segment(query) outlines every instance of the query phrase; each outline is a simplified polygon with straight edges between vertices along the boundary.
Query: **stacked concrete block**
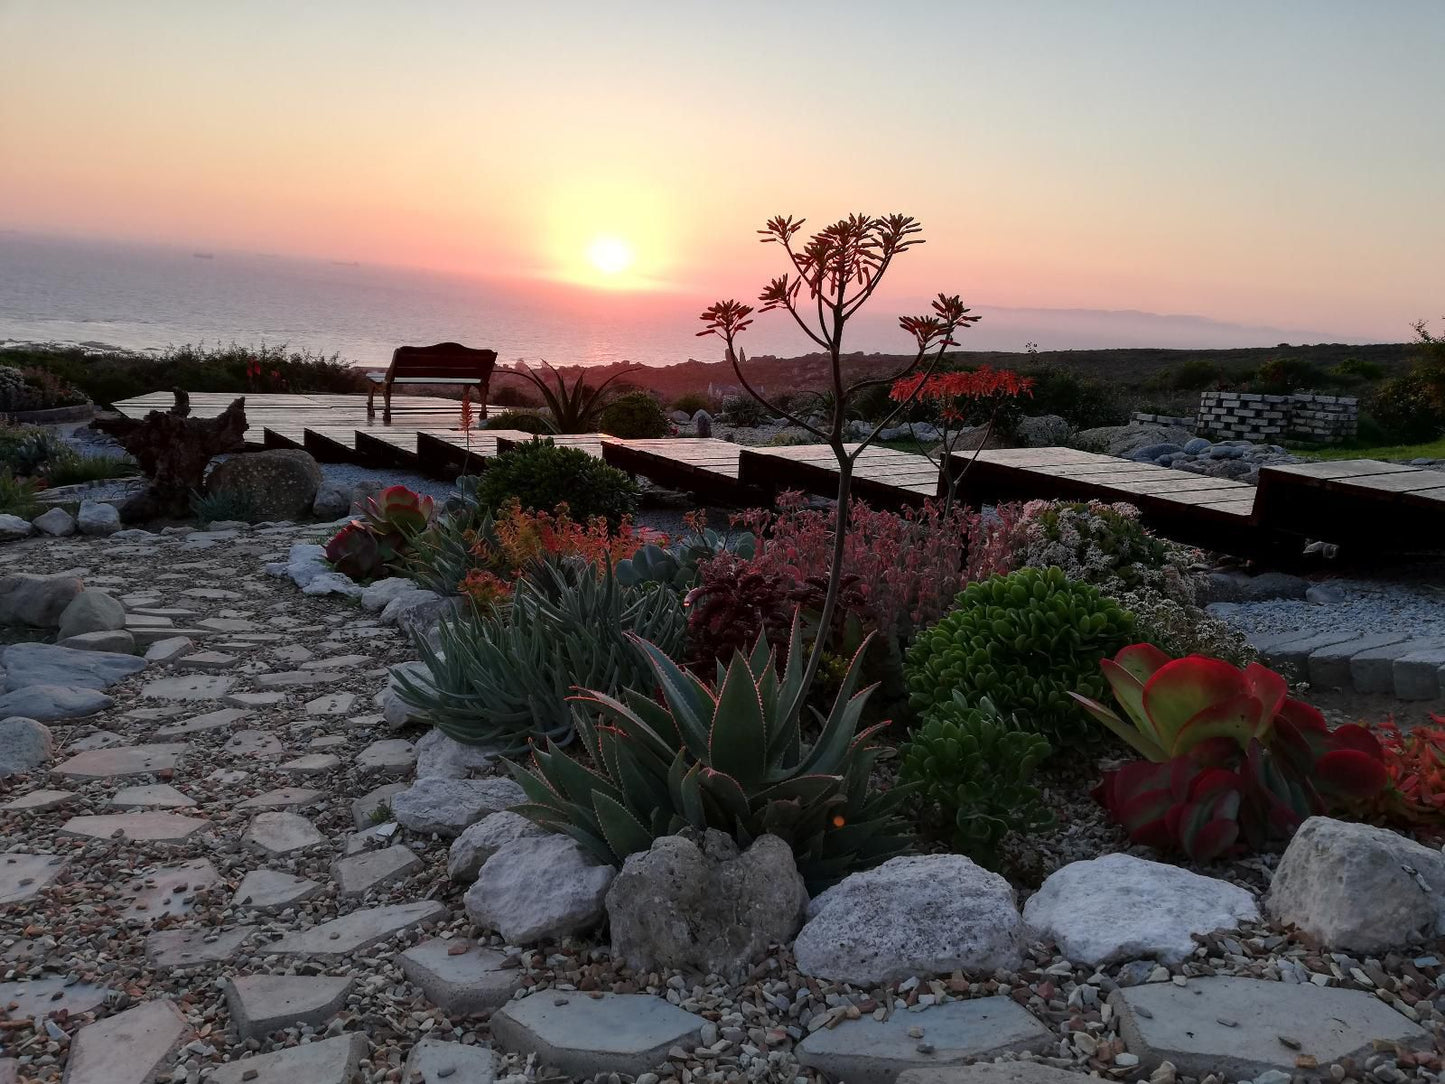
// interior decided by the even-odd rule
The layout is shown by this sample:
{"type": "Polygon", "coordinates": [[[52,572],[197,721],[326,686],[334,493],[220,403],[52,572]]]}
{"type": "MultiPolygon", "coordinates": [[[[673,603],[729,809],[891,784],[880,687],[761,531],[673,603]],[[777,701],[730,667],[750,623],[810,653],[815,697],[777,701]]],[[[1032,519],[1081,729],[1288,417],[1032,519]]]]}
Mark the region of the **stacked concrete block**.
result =
{"type": "Polygon", "coordinates": [[[1289,435],[1296,439],[1319,443],[1339,443],[1354,437],[1357,431],[1359,410],[1357,398],[1320,395],[1302,393],[1293,396],[1289,435]]]}
{"type": "Polygon", "coordinates": [[[1354,436],[1358,422],[1358,399],[1302,393],[1283,395],[1221,391],[1202,392],[1196,426],[1199,434],[1215,439],[1243,439],[1258,443],[1274,443],[1286,436],[1318,443],[1337,443],[1354,436]]]}
{"type": "Polygon", "coordinates": [[[1196,418],[1192,416],[1176,416],[1144,412],[1132,412],[1131,417],[1131,424],[1142,424],[1172,426],[1190,429],[1192,430],[1196,423],[1196,418]]]}

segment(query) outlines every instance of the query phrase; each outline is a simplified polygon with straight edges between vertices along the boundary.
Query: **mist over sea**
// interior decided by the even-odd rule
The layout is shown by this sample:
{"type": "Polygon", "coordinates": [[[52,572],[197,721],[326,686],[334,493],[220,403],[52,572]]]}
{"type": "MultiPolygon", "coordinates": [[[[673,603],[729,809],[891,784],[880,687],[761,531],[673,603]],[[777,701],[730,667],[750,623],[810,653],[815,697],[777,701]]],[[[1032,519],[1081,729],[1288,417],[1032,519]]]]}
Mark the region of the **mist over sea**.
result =
{"type": "MultiPolygon", "coordinates": [[[[553,363],[596,365],[625,360],[650,365],[722,358],[718,340],[696,337],[698,312],[715,298],[663,292],[615,293],[544,283],[507,283],[476,277],[222,251],[195,253],[185,249],[51,238],[0,230],[0,344],[9,341],[70,343],[153,351],[191,343],[277,344],[367,364],[386,364],[395,346],[450,340],[496,349],[502,361],[545,359],[553,363]]],[[[1031,340],[1044,349],[1139,346],[1164,347],[1262,346],[1323,340],[1306,332],[1230,324],[1199,317],[1079,310],[995,308],[979,304],[984,320],[966,334],[966,347],[1021,351],[1031,340]]],[[[896,327],[896,306],[880,298],[872,311],[850,325],[850,351],[906,353],[911,341],[896,327]]],[[[745,337],[749,355],[797,356],[813,347],[784,315],[762,315],[745,337]]],[[[910,299],[903,311],[926,311],[928,298],[910,299]]]]}

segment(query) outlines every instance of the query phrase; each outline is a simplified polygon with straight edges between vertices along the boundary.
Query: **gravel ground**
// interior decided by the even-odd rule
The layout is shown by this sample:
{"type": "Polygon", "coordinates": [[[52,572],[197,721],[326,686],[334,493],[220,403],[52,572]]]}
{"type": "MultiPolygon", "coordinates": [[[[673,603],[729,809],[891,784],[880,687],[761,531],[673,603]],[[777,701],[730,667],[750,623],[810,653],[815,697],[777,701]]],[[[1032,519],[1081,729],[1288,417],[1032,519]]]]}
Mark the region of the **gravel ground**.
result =
{"type": "Polygon", "coordinates": [[[1348,628],[1363,635],[1409,630],[1413,636],[1445,638],[1445,561],[1396,566],[1370,574],[1322,581],[1339,591],[1342,600],[1316,604],[1303,599],[1281,599],[1234,603],[1215,603],[1208,606],[1209,612],[1255,636],[1272,636],[1298,631],[1300,635],[1348,628]]]}

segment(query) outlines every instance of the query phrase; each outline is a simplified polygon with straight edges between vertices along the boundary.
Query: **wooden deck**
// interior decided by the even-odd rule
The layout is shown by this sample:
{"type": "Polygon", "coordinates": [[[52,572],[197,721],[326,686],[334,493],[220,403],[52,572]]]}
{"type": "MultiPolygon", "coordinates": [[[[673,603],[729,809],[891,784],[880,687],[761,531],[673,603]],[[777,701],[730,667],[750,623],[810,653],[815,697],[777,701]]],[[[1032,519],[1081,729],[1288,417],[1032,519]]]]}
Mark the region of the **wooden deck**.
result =
{"type": "MultiPolygon", "coordinates": [[[[1050,499],[1122,501],[1138,506],[1145,522],[1164,536],[1248,557],[1297,546],[1306,537],[1372,550],[1440,548],[1445,537],[1445,472],[1366,460],[1350,460],[1262,468],[1259,486],[1062,447],[962,452],[953,456],[948,469],[966,469],[959,497],[973,506],[1005,500],[1050,499]]],[[[459,430],[460,408],[456,401],[422,396],[397,396],[390,420],[367,415],[362,395],[246,395],[249,444],[304,448],[321,460],[407,468],[445,479],[484,468],[489,459],[532,436],[521,431],[459,430]]],[[[836,491],[838,472],[832,451],[823,445],[746,447],[715,439],[626,440],[595,433],[554,437],[555,443],[579,448],[625,471],[696,495],[703,502],[744,506],[772,501],[784,488],[828,496],[836,491]]],[[[943,492],[940,471],[924,456],[874,446],[863,451],[856,463],[854,493],[879,508],[917,507],[943,492]]],[[[173,405],[170,393],[154,393],[115,404],[122,413],[134,417],[173,405]]],[[[218,415],[236,395],[198,392],[191,395],[192,414],[201,417],[218,415]]]]}

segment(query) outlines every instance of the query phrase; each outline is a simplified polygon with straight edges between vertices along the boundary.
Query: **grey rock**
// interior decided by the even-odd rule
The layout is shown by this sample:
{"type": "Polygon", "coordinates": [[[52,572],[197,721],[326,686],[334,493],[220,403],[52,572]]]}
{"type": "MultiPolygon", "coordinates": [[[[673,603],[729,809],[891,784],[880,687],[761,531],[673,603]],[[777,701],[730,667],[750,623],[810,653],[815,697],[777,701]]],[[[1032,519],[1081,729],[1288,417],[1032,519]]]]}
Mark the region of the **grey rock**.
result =
{"type": "Polygon", "coordinates": [[[324,546],[305,543],[294,543],[291,547],[286,562],[265,566],[268,573],[288,577],[299,587],[303,588],[316,577],[333,572],[324,555],[324,546]]]}
{"type": "Polygon", "coordinates": [[[0,720],[0,778],[29,772],[48,763],[53,755],[54,746],[50,729],[38,721],[30,718],[13,716],[0,720]]]}
{"type": "Polygon", "coordinates": [[[210,1084],[334,1084],[353,1084],[361,1062],[367,1052],[367,1040],[362,1032],[350,1032],[326,1039],[283,1049],[268,1054],[246,1057],[218,1066],[209,1078],[210,1084]]]}
{"type": "Polygon", "coordinates": [[[0,514],[0,542],[12,541],[27,537],[34,533],[33,524],[21,517],[8,514],[0,514]]]}
{"type": "Polygon", "coordinates": [[[1441,694],[1440,672],[1445,666],[1445,642],[1417,643],[1416,649],[1395,659],[1391,668],[1395,695],[1398,699],[1410,701],[1431,700],[1437,699],[1441,694]]]}
{"type": "Polygon", "coordinates": [[[469,884],[474,882],[481,868],[489,858],[504,846],[520,838],[546,834],[545,830],[521,815],[508,811],[499,811],[466,828],[452,843],[448,857],[448,877],[455,882],[469,884]]]}
{"type": "Polygon", "coordinates": [[[206,491],[211,494],[236,493],[247,498],[259,519],[300,520],[309,515],[323,479],[320,467],[309,453],[299,449],[268,449],[233,456],[215,465],[206,479],[206,491]]]}
{"type": "Polygon", "coordinates": [[[192,1034],[190,1027],[173,1002],[157,998],[80,1028],[71,1045],[63,1084],[149,1084],[173,1059],[178,1049],[192,1034]]]}
{"type": "Polygon", "coordinates": [[[412,831],[455,837],[467,827],[492,813],[511,808],[526,801],[525,793],[513,780],[496,777],[472,780],[459,780],[432,777],[421,779],[391,800],[393,818],[404,827],[412,831]]]}
{"type": "Polygon", "coordinates": [[[577,993],[557,997],[553,990],[512,1001],[493,1014],[490,1024],[495,1041],[506,1049],[523,1054],[535,1052],[542,1064],[554,1066],[573,1077],[590,1078],[597,1074],[617,1073],[634,1077],[663,1065],[671,1047],[679,1045],[690,1051],[698,1042],[704,1020],[673,1005],[661,998],[645,994],[602,993],[600,997],[577,993]]]}
{"type": "Polygon", "coordinates": [[[551,834],[520,838],[499,849],[483,866],[476,881],[463,898],[468,916],[476,923],[499,932],[509,943],[520,944],[580,933],[596,926],[603,917],[606,894],[617,872],[612,867],[597,864],[576,842],[566,836],[551,834]]]}
{"type": "Polygon", "coordinates": [[[81,534],[89,536],[110,536],[121,530],[121,521],[118,509],[111,504],[89,500],[82,500],[76,518],[76,524],[81,534]]]}
{"type": "Polygon", "coordinates": [[[432,1038],[424,1038],[413,1046],[404,1064],[402,1080],[419,1084],[492,1084],[495,1072],[495,1059],[488,1044],[469,1045],[432,1038]]]}
{"type": "Polygon", "coordinates": [[[1246,978],[1217,976],[1191,979],[1183,985],[1152,983],[1116,990],[1110,996],[1127,1049],[1148,1069],[1168,1060],[1180,1074],[1199,1077],[1214,1073],[1226,1080],[1248,1080],[1271,1070],[1294,1076],[1300,1051],[1314,1057],[1322,1068],[1349,1056],[1362,1061],[1372,1053],[1374,1040],[1415,1045],[1428,1040],[1425,1031],[1367,992],[1246,978]],[[1299,1051],[1279,1041],[1282,1034],[1299,1042],[1299,1051]]]}
{"type": "Polygon", "coordinates": [[[19,715],[44,721],[52,721],[84,717],[110,708],[114,702],[112,698],[95,689],[57,686],[34,685],[0,695],[0,716],[19,715]]]}
{"type": "Polygon", "coordinates": [[[39,628],[56,628],[63,611],[83,589],[81,579],[70,575],[38,575],[26,573],[17,573],[0,577],[0,625],[26,625],[39,628]]]}
{"type": "MultiPolygon", "coordinates": [[[[1414,637],[1358,651],[1351,655],[1349,663],[1351,681],[1356,692],[1393,694],[1395,690],[1395,661],[1410,654],[1423,645],[1414,637]]],[[[1359,634],[1350,630],[1344,630],[1342,643],[1348,644],[1360,640],[1359,634]]]]}
{"type": "Polygon", "coordinates": [[[54,507],[32,519],[32,524],[39,533],[53,537],[66,537],[74,534],[76,529],[75,518],[63,508],[54,507]]]}
{"type": "Polygon", "coordinates": [[[1181,962],[1194,951],[1193,934],[1236,928],[1240,921],[1259,921],[1259,910],[1251,893],[1228,882],[1199,875],[1178,867],[1116,852],[1096,859],[1071,863],[1052,873],[1024,906],[1023,917],[1029,927],[1056,942],[1068,960],[1092,966],[1150,956],[1172,964],[1181,962]]]}
{"type": "Polygon", "coordinates": [[[1404,642],[1407,638],[1407,633],[1388,633],[1368,636],[1358,636],[1350,640],[1317,649],[1310,654],[1307,661],[1307,674],[1311,685],[1320,688],[1339,688],[1348,689],[1352,687],[1352,658],[1361,653],[1404,642]]]}
{"type": "Polygon", "coordinates": [[[1056,415],[1041,415],[1020,418],[1017,427],[1017,434],[1022,444],[1027,447],[1048,447],[1061,445],[1068,438],[1071,428],[1066,419],[1056,415]]]}
{"type": "Polygon", "coordinates": [[[1108,426],[1085,430],[1077,434],[1078,445],[1110,455],[1124,457],[1151,445],[1172,444],[1181,448],[1196,436],[1191,431],[1180,427],[1152,424],[1130,424],[1115,426],[1108,426]]]}
{"type": "Polygon", "coordinates": [[[492,772],[496,754],[485,747],[462,744],[434,727],[416,742],[417,763],[416,772],[418,780],[430,778],[463,779],[492,772]]]}
{"type": "Polygon", "coordinates": [[[459,939],[434,938],[414,946],[401,954],[400,963],[407,980],[420,988],[428,1000],[449,1015],[460,1016],[492,1011],[507,1003],[518,986],[520,976],[517,968],[505,966],[506,958],[503,954],[459,939]]]}
{"type": "Polygon", "coordinates": [[[123,628],[118,630],[89,632],[68,637],[57,642],[57,646],[87,651],[97,651],[128,655],[134,655],[137,649],[136,642],[133,634],[123,628]]]}
{"type": "Polygon", "coordinates": [[[61,614],[56,636],[62,639],[91,632],[122,630],[126,627],[126,612],[124,606],[112,596],[103,591],[88,588],[81,591],[67,606],[61,614]]]}
{"type": "Polygon", "coordinates": [[[448,612],[452,605],[451,601],[432,591],[418,588],[395,595],[381,611],[380,621],[385,625],[395,625],[405,632],[422,634],[439,620],[443,613],[448,612]]]}
{"type": "Polygon", "coordinates": [[[795,1049],[800,1064],[822,1071],[827,1078],[857,1084],[892,1084],[903,1071],[941,1067],[1014,1052],[1042,1050],[1052,1043],[1048,1029],[1010,997],[998,996],[954,1001],[918,1012],[894,1012],[885,1022],[868,1016],[811,1032],[795,1049]]]}
{"type": "Polygon", "coordinates": [[[1190,455],[1199,455],[1209,450],[1211,446],[1210,440],[1200,437],[1196,437],[1186,442],[1183,446],[1183,451],[1190,455]]]}
{"type": "Polygon", "coordinates": [[[351,492],[349,487],[332,484],[323,484],[318,490],[312,504],[311,513],[314,517],[327,520],[334,520],[346,516],[351,508],[351,492]]]}
{"type": "Polygon", "coordinates": [[[1326,949],[1371,953],[1384,952],[1427,941],[1445,934],[1445,855],[1390,830],[1318,816],[1307,819],[1289,843],[1275,873],[1265,904],[1270,914],[1279,921],[1297,926],[1326,949]]]}
{"type": "Polygon", "coordinates": [[[699,438],[711,438],[713,430],[713,418],[708,411],[699,409],[692,417],[692,423],[699,438]]]}
{"type": "Polygon", "coordinates": [[[316,926],[291,932],[266,947],[267,952],[282,955],[297,955],[324,960],[363,950],[381,942],[397,932],[444,918],[447,914],[447,907],[436,900],[390,905],[359,910],[316,926]]]}
{"type": "Polygon", "coordinates": [[[398,673],[404,673],[409,680],[423,688],[432,687],[430,671],[424,662],[414,660],[391,667],[386,687],[377,695],[377,703],[387,724],[395,730],[413,722],[426,722],[423,711],[403,699],[397,677],[398,673]]]}
{"type": "Polygon", "coordinates": [[[1266,572],[1253,576],[1240,572],[1213,572],[1208,577],[1201,595],[1201,602],[1250,602],[1284,598],[1304,599],[1310,583],[1300,577],[1278,572],[1266,572]]]}
{"type": "Polygon", "coordinates": [[[404,577],[388,577],[376,581],[365,587],[361,596],[361,607],[368,612],[382,612],[390,602],[399,596],[408,592],[420,589],[414,580],[404,577]]]}
{"type": "Polygon", "coordinates": [[[1312,585],[1306,590],[1305,599],[1312,604],[1323,605],[1339,604],[1345,601],[1345,592],[1335,584],[1322,583],[1312,585]]]}
{"type": "Polygon", "coordinates": [[[708,829],[699,843],[683,834],[655,839],[648,851],[629,854],[607,894],[612,955],[639,971],[685,969],[736,980],[773,944],[787,944],[801,927],[809,896],[789,846],[777,836],[762,834],[742,855],[729,835],[708,829]]]}
{"type": "Polygon", "coordinates": [[[1017,968],[1020,962],[1024,928],[1011,885],[1002,877],[981,868],[963,856],[942,854],[896,857],[875,868],[851,875],[810,902],[807,922],[794,943],[798,969],[810,976],[868,986],[912,976],[963,969],[970,972],[1017,968]]]}
{"type": "Polygon", "coordinates": [[[329,570],[310,579],[302,589],[303,594],[314,596],[329,595],[333,594],[351,598],[360,598],[363,592],[363,588],[343,574],[329,570]]]}
{"type": "Polygon", "coordinates": [[[72,688],[103,690],[144,669],[147,664],[140,658],[107,652],[84,651],[50,644],[30,642],[12,645],[4,650],[3,655],[7,691],[13,691],[31,686],[60,686],[72,688]]]}
{"type": "Polygon", "coordinates": [[[305,1025],[318,1026],[327,1022],[341,1010],[354,980],[348,977],[285,975],[250,975],[230,978],[225,981],[225,995],[232,1020],[241,1038],[260,1039],[280,1029],[305,1025]]]}

